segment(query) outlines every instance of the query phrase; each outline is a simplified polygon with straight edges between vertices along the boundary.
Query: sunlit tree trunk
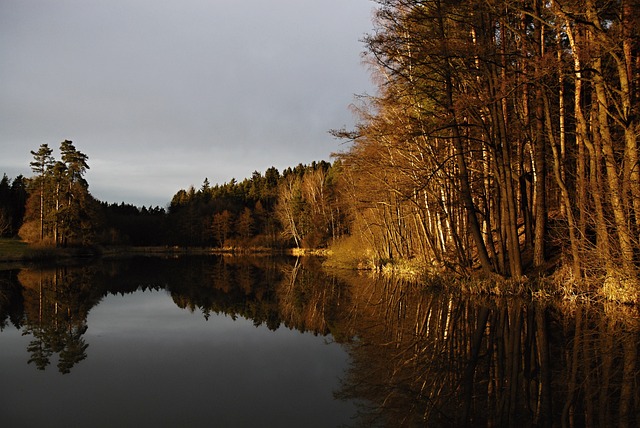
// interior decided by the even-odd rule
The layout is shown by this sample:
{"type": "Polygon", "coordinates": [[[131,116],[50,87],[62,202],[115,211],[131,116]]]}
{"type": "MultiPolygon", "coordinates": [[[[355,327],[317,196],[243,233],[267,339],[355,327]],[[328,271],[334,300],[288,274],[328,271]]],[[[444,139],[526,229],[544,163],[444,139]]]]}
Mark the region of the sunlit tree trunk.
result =
{"type": "Polygon", "coordinates": [[[285,236],[290,237],[294,240],[296,247],[300,247],[302,238],[298,223],[300,220],[299,216],[300,210],[298,206],[301,202],[300,186],[299,179],[290,176],[280,187],[279,192],[278,203],[276,206],[276,212],[283,225],[285,236]]]}
{"type": "Polygon", "coordinates": [[[572,259],[572,270],[574,278],[579,279],[581,275],[579,244],[577,234],[577,230],[573,213],[573,209],[568,188],[562,172],[562,149],[557,147],[557,145],[551,124],[551,116],[548,98],[545,103],[545,113],[547,128],[548,138],[552,151],[554,161],[553,168],[556,180],[561,190],[561,203],[564,208],[564,213],[567,219],[567,223],[572,259]]]}
{"type": "Polygon", "coordinates": [[[578,224],[578,233],[581,243],[580,247],[583,252],[586,248],[585,238],[587,233],[586,228],[590,213],[587,202],[587,192],[589,191],[595,209],[593,214],[595,218],[591,219],[596,229],[596,244],[598,248],[598,252],[606,265],[610,265],[612,261],[608,241],[609,237],[606,227],[607,223],[604,216],[602,186],[600,168],[600,152],[590,135],[590,127],[582,107],[584,103],[584,83],[582,53],[582,46],[588,43],[586,35],[581,33],[580,29],[574,29],[570,20],[559,9],[555,11],[562,16],[564,21],[566,34],[570,44],[573,59],[574,87],[574,113],[576,121],[576,143],[578,147],[576,194],[579,217],[578,224]],[[589,177],[587,183],[587,171],[585,159],[589,161],[589,177]]]}
{"type": "MultiPolygon", "coordinates": [[[[594,74],[593,78],[596,97],[598,102],[597,109],[599,130],[604,158],[609,197],[621,253],[621,264],[627,273],[631,273],[635,271],[633,263],[633,249],[630,229],[619,177],[619,170],[614,152],[614,143],[609,124],[609,119],[607,91],[603,77],[602,60],[597,54],[593,61],[594,74]]],[[[588,15],[593,22],[598,19],[595,15],[594,7],[592,0],[588,0],[587,5],[588,15]]],[[[601,51],[602,47],[593,47],[601,51]]]]}
{"type": "Polygon", "coordinates": [[[535,23],[535,41],[537,48],[534,74],[535,78],[535,129],[534,162],[535,208],[534,253],[533,265],[540,268],[545,262],[545,247],[547,216],[546,162],[546,148],[544,126],[544,101],[543,96],[544,72],[542,68],[542,63],[545,52],[545,39],[542,19],[541,0],[534,0],[534,12],[537,19],[535,23]]]}
{"type": "MultiPolygon", "coordinates": [[[[628,180],[635,221],[635,235],[640,234],[640,163],[638,141],[640,134],[640,84],[640,31],[638,27],[640,23],[640,3],[633,0],[622,0],[621,5],[622,45],[623,54],[614,56],[620,81],[621,113],[624,125],[625,159],[624,180],[628,180]]],[[[636,239],[636,249],[640,250],[640,242],[636,239]]]]}
{"type": "MultiPolygon", "coordinates": [[[[453,145],[455,149],[456,164],[458,168],[458,177],[460,181],[460,194],[469,224],[470,232],[477,250],[478,256],[482,269],[486,273],[491,273],[493,269],[483,238],[479,222],[477,218],[477,210],[474,203],[469,181],[469,175],[465,158],[466,152],[462,139],[453,99],[452,66],[447,58],[445,59],[443,74],[445,88],[446,106],[449,116],[453,145]]],[[[447,36],[444,23],[444,13],[441,7],[441,1],[436,1],[438,24],[442,55],[446,58],[448,54],[447,41],[447,36]]]]}
{"type": "Polygon", "coordinates": [[[37,152],[31,151],[31,153],[35,159],[30,164],[31,168],[37,175],[40,202],[39,207],[40,237],[40,241],[44,240],[45,230],[45,193],[47,185],[47,178],[53,164],[52,149],[46,144],[42,144],[37,152]]]}

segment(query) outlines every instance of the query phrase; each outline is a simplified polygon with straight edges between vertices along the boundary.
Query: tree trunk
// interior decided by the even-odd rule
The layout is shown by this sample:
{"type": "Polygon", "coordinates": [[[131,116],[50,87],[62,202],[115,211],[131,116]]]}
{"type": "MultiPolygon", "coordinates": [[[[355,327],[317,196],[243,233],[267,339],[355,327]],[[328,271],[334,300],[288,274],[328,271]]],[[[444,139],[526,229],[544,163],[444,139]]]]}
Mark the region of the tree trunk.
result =
{"type": "MultiPolygon", "coordinates": [[[[453,141],[455,152],[456,163],[458,167],[458,174],[460,182],[460,193],[462,201],[467,217],[471,234],[475,243],[478,257],[484,274],[490,274],[493,270],[483,238],[479,222],[477,218],[475,205],[473,199],[470,187],[469,178],[465,157],[465,150],[454,105],[453,96],[453,92],[452,71],[453,67],[448,58],[447,36],[443,20],[443,10],[437,10],[438,21],[438,30],[442,47],[442,54],[445,59],[445,65],[444,75],[446,95],[446,107],[450,120],[450,124],[453,134],[453,141]]],[[[441,4],[437,1],[437,8],[440,9],[441,4]]]]}
{"type": "Polygon", "coordinates": [[[610,131],[608,114],[606,105],[608,105],[605,86],[602,76],[602,68],[600,59],[596,58],[593,65],[595,70],[594,77],[594,83],[598,104],[597,108],[600,134],[605,165],[609,197],[620,248],[621,266],[628,275],[635,271],[633,260],[633,249],[628,219],[621,192],[622,188],[619,178],[619,169],[616,162],[614,151],[614,143],[610,131]]]}
{"type": "Polygon", "coordinates": [[[581,277],[581,271],[580,264],[581,264],[578,239],[576,235],[576,227],[569,192],[564,178],[562,172],[562,159],[557,147],[551,124],[551,116],[548,98],[545,101],[545,120],[547,127],[547,132],[554,159],[553,167],[556,180],[561,190],[561,201],[567,221],[572,259],[572,269],[574,278],[577,279],[581,277]]]}
{"type": "MultiPolygon", "coordinates": [[[[542,21],[535,23],[536,42],[539,43],[538,58],[535,64],[535,69],[534,74],[536,79],[535,102],[535,134],[534,159],[535,211],[534,248],[534,252],[533,263],[535,267],[541,267],[545,262],[545,243],[547,218],[546,169],[544,126],[543,72],[541,63],[544,55],[544,47],[545,41],[542,21]]],[[[536,16],[541,17],[541,0],[535,0],[536,16]]]]}

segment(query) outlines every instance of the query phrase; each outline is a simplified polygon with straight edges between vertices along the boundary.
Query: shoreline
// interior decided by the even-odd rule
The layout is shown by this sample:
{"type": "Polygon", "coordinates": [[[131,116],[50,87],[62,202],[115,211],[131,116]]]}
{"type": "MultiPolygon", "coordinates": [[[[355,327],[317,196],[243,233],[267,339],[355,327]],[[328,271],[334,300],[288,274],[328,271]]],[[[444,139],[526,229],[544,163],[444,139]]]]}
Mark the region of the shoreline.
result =
{"type": "Polygon", "coordinates": [[[222,256],[275,256],[316,257],[324,259],[324,267],[328,270],[351,271],[399,278],[428,288],[455,289],[467,294],[512,297],[528,297],[539,300],[595,301],[600,300],[635,306],[640,303],[640,298],[634,290],[634,280],[622,277],[592,278],[579,283],[566,275],[566,270],[561,266],[548,275],[536,277],[523,277],[520,281],[493,275],[489,276],[476,272],[464,275],[443,271],[431,271],[426,267],[413,264],[407,261],[398,261],[377,266],[356,258],[345,263],[344,254],[338,254],[328,249],[283,248],[277,249],[262,247],[243,248],[239,247],[207,247],[151,246],[75,247],[61,248],[31,245],[15,239],[2,239],[0,243],[0,270],[18,269],[27,265],[73,263],[99,259],[114,259],[138,256],[160,257],[201,256],[213,255],[222,256]],[[593,285],[599,283],[607,284],[606,291],[593,285]]]}

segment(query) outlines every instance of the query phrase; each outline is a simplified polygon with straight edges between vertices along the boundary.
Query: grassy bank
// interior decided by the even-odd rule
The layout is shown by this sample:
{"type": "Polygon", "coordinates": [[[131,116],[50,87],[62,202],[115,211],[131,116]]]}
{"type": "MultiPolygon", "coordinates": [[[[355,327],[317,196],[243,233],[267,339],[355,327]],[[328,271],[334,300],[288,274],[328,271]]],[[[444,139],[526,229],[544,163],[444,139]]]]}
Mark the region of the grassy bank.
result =
{"type": "Polygon", "coordinates": [[[33,245],[17,239],[12,239],[2,238],[0,241],[0,263],[15,262],[35,262],[54,261],[85,258],[92,257],[100,255],[100,251],[96,248],[90,247],[81,247],[59,248],[49,246],[33,245]]]}
{"type": "Polygon", "coordinates": [[[7,261],[16,261],[25,260],[32,250],[27,243],[16,239],[12,239],[0,238],[0,262],[7,261]]]}
{"type": "Polygon", "coordinates": [[[605,276],[594,276],[579,278],[573,277],[570,267],[561,257],[554,257],[543,270],[533,270],[518,279],[508,278],[493,274],[486,274],[474,269],[463,270],[452,267],[430,265],[419,259],[406,260],[402,259],[380,259],[367,247],[366,243],[353,238],[349,238],[337,242],[327,251],[323,255],[327,257],[323,266],[333,269],[369,271],[373,274],[397,278],[429,288],[442,288],[475,295],[510,296],[528,296],[539,300],[554,299],[569,301],[601,301],[635,305],[640,305],[640,279],[628,276],[623,271],[611,272],[605,276]]]}

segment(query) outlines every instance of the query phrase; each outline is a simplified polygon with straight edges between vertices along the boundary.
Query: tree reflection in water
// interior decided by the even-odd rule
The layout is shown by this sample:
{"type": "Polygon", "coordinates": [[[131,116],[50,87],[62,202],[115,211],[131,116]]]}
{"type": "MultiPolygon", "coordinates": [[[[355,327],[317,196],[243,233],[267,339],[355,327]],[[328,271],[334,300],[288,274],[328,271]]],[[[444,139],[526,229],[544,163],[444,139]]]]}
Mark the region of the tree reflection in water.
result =
{"type": "Polygon", "coordinates": [[[524,300],[469,297],[395,281],[353,276],[339,278],[324,273],[313,259],[293,259],[209,257],[185,257],[176,259],[138,258],[122,261],[106,261],[86,267],[4,271],[0,278],[0,328],[10,322],[32,338],[28,348],[31,365],[44,370],[56,357],[58,371],[66,373],[88,356],[88,344],[83,340],[88,313],[106,294],[131,292],[142,289],[167,290],[178,307],[201,312],[206,319],[213,313],[248,319],[274,330],[282,326],[332,338],[346,346],[353,360],[337,397],[363,403],[358,423],[363,426],[624,426],[635,426],[640,423],[640,396],[638,350],[640,343],[640,319],[636,308],[613,305],[545,305],[524,300]]]}
{"type": "Polygon", "coordinates": [[[564,308],[514,299],[484,299],[463,297],[455,294],[422,290],[418,287],[391,281],[359,278],[349,280],[356,311],[352,312],[358,338],[350,345],[353,364],[340,392],[341,397],[367,399],[372,404],[362,409],[361,422],[363,426],[636,426],[640,421],[639,365],[637,360],[639,341],[638,316],[636,308],[583,306],[564,308]]]}
{"type": "Polygon", "coordinates": [[[28,362],[40,370],[45,370],[53,358],[57,358],[59,371],[66,374],[78,363],[87,357],[88,344],[83,341],[89,311],[107,294],[130,293],[140,290],[166,290],[178,307],[191,311],[201,311],[206,319],[213,313],[249,319],[257,326],[264,324],[272,330],[285,327],[324,336],[330,333],[330,326],[339,316],[336,309],[344,287],[335,280],[321,274],[318,266],[314,269],[304,268],[299,259],[289,259],[229,257],[188,257],[169,259],[141,257],[127,260],[105,261],[95,265],[80,267],[29,268],[20,270],[16,278],[13,271],[0,283],[0,305],[1,327],[6,324],[6,320],[11,314],[11,322],[32,339],[28,346],[30,357],[28,362]]]}
{"type": "Polygon", "coordinates": [[[58,267],[50,269],[22,270],[18,275],[18,280],[23,285],[24,315],[21,320],[24,335],[31,335],[32,339],[27,348],[31,356],[28,363],[33,363],[37,369],[44,370],[50,363],[52,356],[57,355],[57,368],[62,373],[68,373],[78,363],[86,358],[86,350],[88,346],[82,338],[87,329],[86,323],[88,310],[98,302],[100,297],[95,295],[86,281],[85,272],[58,267]]]}

